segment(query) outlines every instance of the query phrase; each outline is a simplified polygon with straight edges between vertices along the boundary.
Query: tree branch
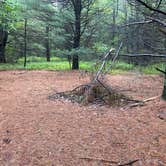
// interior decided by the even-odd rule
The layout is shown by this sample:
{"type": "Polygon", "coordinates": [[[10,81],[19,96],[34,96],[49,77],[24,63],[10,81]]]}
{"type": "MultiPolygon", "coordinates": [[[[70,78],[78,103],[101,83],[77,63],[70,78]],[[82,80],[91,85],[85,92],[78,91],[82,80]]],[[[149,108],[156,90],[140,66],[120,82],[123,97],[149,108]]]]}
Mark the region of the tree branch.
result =
{"type": "Polygon", "coordinates": [[[141,0],[135,0],[141,4],[145,7],[152,11],[165,15],[166,15],[166,12],[163,11],[156,8],[154,8],[149,5],[143,1],[141,0]]]}
{"type": "Polygon", "coordinates": [[[153,21],[152,20],[148,20],[146,21],[141,21],[129,23],[122,26],[123,27],[127,26],[138,25],[139,23],[139,25],[153,23],[153,21]]]}

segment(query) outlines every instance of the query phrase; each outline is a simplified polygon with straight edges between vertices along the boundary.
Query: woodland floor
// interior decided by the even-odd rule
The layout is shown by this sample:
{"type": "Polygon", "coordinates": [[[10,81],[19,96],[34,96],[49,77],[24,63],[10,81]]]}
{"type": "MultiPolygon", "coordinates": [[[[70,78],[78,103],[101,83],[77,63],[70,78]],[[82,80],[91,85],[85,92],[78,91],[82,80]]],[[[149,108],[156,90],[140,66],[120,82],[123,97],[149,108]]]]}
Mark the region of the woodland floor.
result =
{"type": "MultiPolygon", "coordinates": [[[[96,158],[106,160],[116,161],[123,164],[136,159],[141,159],[132,166],[162,166],[166,165],[166,103],[158,98],[147,103],[142,107],[129,108],[101,107],[95,105],[83,106],[63,100],[57,100],[53,101],[48,99],[48,96],[56,92],[71,90],[81,84],[88,82],[88,76],[77,72],[70,71],[66,72],[44,71],[1,71],[0,74],[0,166],[104,166],[109,164],[101,160],[88,160],[84,158],[96,158]]],[[[138,73],[128,73],[128,74],[108,76],[107,79],[114,88],[123,90],[130,89],[127,93],[135,99],[144,99],[159,95],[162,93],[163,78],[158,75],[142,75],[138,73]]]]}

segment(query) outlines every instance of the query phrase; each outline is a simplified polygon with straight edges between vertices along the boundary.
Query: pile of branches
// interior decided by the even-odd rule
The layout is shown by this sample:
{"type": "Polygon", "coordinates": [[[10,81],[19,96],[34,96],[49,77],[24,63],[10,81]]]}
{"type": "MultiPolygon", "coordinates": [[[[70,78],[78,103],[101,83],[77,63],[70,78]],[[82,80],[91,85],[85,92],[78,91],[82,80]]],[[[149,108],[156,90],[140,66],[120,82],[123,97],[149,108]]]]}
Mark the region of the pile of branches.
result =
{"type": "Polygon", "coordinates": [[[115,90],[105,83],[96,81],[97,82],[92,82],[88,84],[81,85],[77,87],[70,91],[60,92],[53,95],[48,98],[53,99],[57,99],[61,98],[69,100],[72,102],[75,102],[83,105],[96,104],[102,106],[102,105],[119,106],[123,106],[129,104],[138,103],[139,101],[134,100],[115,90]]]}
{"type": "Polygon", "coordinates": [[[51,99],[57,99],[62,98],[67,99],[73,102],[77,102],[77,103],[85,105],[92,104],[106,105],[115,106],[120,106],[130,104],[134,105],[135,104],[137,105],[138,103],[141,104],[141,102],[136,100],[134,100],[129,97],[128,97],[114,89],[109,85],[107,84],[105,80],[105,76],[112,67],[119,54],[119,52],[122,46],[122,43],[121,43],[116,53],[114,54],[111,53],[115,50],[113,49],[109,50],[109,52],[105,54],[103,58],[101,60],[101,64],[100,66],[90,83],[82,85],[79,86],[70,91],[62,92],[57,93],[49,97],[51,99]],[[114,56],[111,63],[107,69],[105,69],[106,64],[112,55],[114,55],[114,56]]]}

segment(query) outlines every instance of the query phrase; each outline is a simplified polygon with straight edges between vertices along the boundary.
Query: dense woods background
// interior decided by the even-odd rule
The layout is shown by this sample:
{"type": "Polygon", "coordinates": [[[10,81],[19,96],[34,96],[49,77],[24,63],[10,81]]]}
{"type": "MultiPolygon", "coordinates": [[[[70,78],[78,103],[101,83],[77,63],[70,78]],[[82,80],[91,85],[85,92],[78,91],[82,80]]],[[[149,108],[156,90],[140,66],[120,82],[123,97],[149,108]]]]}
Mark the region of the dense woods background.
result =
{"type": "Polygon", "coordinates": [[[51,61],[51,57],[67,58],[73,69],[79,69],[79,60],[85,60],[87,61],[97,59],[105,52],[107,52],[112,47],[117,48],[120,42],[123,42],[123,47],[121,51],[121,59],[137,64],[146,65],[152,62],[160,62],[165,60],[166,44],[166,17],[165,12],[166,4],[165,0],[142,1],[138,0],[66,0],[0,0],[0,63],[14,63],[18,62],[19,58],[24,57],[24,65],[26,67],[27,57],[44,57],[47,62],[51,61]],[[161,58],[158,57],[160,54],[161,58]]]}

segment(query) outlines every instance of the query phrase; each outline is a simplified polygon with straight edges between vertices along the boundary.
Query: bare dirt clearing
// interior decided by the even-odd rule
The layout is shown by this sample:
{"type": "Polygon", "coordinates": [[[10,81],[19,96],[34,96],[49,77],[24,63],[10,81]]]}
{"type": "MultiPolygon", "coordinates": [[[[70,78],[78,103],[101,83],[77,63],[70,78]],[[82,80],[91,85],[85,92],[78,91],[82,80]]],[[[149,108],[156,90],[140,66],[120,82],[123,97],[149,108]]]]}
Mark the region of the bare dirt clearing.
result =
{"type": "MultiPolygon", "coordinates": [[[[164,115],[166,111],[166,102],[159,99],[148,102],[145,106],[127,109],[119,108],[110,108],[94,106],[81,106],[67,101],[61,100],[52,101],[48,100],[48,96],[55,92],[70,90],[79,85],[88,82],[88,77],[81,77],[79,72],[26,71],[2,71],[0,74],[0,165],[6,166],[100,166],[108,165],[110,164],[99,160],[89,160],[80,158],[95,158],[116,161],[122,164],[137,159],[141,160],[133,164],[135,166],[162,166],[166,165],[166,121],[164,115]]],[[[131,73],[131,74],[107,76],[113,87],[121,89],[132,89],[127,93],[137,99],[143,99],[155,96],[160,95],[162,91],[163,78],[159,76],[138,75],[131,73]]],[[[112,164],[113,166],[118,164],[112,164]]]]}

